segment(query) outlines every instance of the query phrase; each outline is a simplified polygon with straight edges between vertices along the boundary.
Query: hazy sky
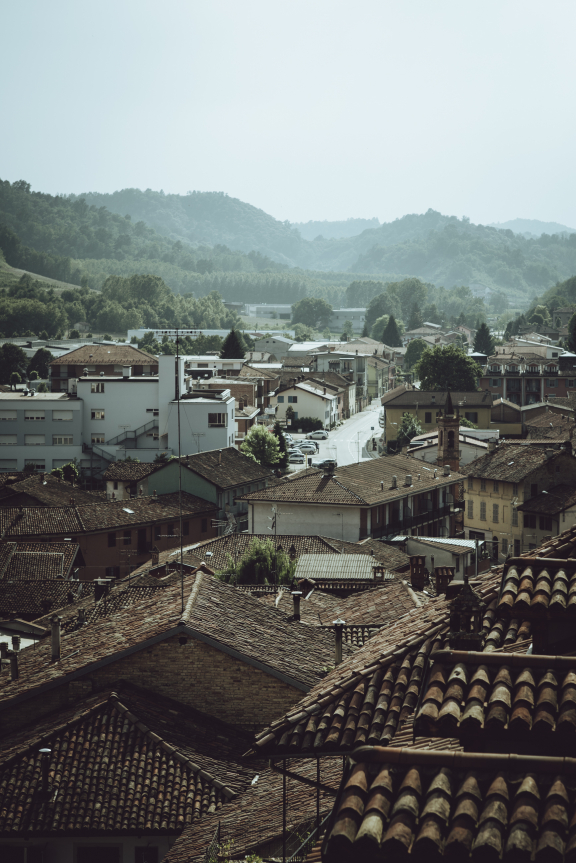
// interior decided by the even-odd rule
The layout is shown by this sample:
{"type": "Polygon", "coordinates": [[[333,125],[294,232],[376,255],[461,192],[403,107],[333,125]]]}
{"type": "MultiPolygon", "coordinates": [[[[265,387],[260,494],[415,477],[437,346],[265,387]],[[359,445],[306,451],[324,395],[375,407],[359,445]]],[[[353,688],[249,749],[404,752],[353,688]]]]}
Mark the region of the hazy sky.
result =
{"type": "Polygon", "coordinates": [[[29,181],[34,189],[50,192],[112,191],[129,186],[176,192],[221,190],[290,221],[377,216],[383,221],[431,208],[484,223],[518,217],[557,221],[576,227],[574,32],[576,28],[576,2],[556,0],[289,0],[5,0],[2,5],[0,179],[29,181]]]}

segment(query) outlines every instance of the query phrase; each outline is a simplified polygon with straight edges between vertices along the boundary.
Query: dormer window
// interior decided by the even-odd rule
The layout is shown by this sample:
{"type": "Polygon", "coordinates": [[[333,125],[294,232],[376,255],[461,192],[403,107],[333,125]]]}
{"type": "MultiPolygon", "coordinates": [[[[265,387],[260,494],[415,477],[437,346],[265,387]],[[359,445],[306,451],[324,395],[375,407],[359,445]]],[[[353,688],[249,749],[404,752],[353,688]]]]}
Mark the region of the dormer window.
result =
{"type": "Polygon", "coordinates": [[[536,365],[531,365],[528,367],[528,371],[531,373],[538,373],[539,371],[539,367],[536,365]]]}
{"type": "Polygon", "coordinates": [[[490,367],[490,371],[499,373],[501,369],[500,365],[496,364],[492,364],[490,367]]]}

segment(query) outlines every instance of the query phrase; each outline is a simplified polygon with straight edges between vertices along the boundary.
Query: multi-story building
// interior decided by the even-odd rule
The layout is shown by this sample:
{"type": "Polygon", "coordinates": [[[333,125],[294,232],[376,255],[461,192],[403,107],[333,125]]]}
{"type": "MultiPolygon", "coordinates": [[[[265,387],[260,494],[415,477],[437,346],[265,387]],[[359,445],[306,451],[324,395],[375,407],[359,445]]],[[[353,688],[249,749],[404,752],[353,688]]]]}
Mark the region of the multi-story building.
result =
{"type": "Polygon", "coordinates": [[[331,316],[329,325],[331,330],[335,332],[343,331],[344,325],[349,321],[352,325],[353,331],[361,333],[364,329],[366,313],[366,308],[342,308],[340,309],[334,309],[331,316]]]}
{"type": "Polygon", "coordinates": [[[122,377],[124,367],[130,367],[135,377],[158,375],[158,359],[151,355],[129,344],[88,344],[64,354],[51,362],[49,367],[52,392],[75,392],[76,380],[86,373],[90,375],[104,375],[110,377],[122,377]]]}
{"type": "Polygon", "coordinates": [[[291,346],[295,344],[294,340],[288,338],[280,335],[272,334],[268,334],[265,336],[255,340],[255,350],[262,351],[267,351],[274,355],[278,359],[280,359],[287,354],[291,346]]]}
{"type": "Polygon", "coordinates": [[[493,560],[500,560],[510,554],[517,556],[542,543],[543,537],[561,531],[564,527],[547,518],[541,523],[529,508],[534,499],[538,500],[537,506],[541,508],[543,494],[562,484],[576,482],[576,460],[568,449],[552,449],[518,442],[498,444],[491,442],[487,454],[460,468],[460,472],[466,475],[464,528],[466,538],[484,540],[491,545],[493,560]]]}
{"type": "Polygon", "coordinates": [[[333,371],[345,376],[351,375],[356,387],[356,411],[360,411],[369,403],[368,384],[368,358],[372,355],[368,352],[362,353],[357,349],[353,352],[341,350],[320,351],[313,355],[314,367],[316,371],[333,371]]]}
{"type": "MultiPolygon", "coordinates": [[[[385,430],[385,442],[395,441],[401,425],[403,415],[406,411],[416,416],[422,427],[422,432],[436,431],[439,413],[446,405],[448,394],[444,392],[428,392],[410,389],[403,385],[385,394],[381,400],[383,411],[381,422],[385,430]]],[[[469,420],[482,429],[489,429],[491,425],[492,395],[488,392],[477,391],[473,392],[451,392],[451,399],[461,418],[469,420]]]]}
{"type": "Polygon", "coordinates": [[[338,402],[339,398],[337,394],[329,390],[328,386],[323,386],[312,381],[301,381],[280,388],[272,401],[272,405],[276,404],[276,419],[283,421],[287,419],[287,410],[292,406],[293,412],[290,425],[297,427],[298,418],[310,417],[321,421],[324,428],[330,429],[338,420],[338,402]]]}
{"type": "Polygon", "coordinates": [[[576,394],[576,354],[564,353],[559,349],[544,348],[542,352],[527,351],[523,353],[512,352],[507,354],[498,353],[488,359],[485,375],[480,381],[480,387],[489,391],[496,398],[504,398],[510,402],[522,406],[544,401],[547,397],[566,397],[571,394],[576,394]]]}

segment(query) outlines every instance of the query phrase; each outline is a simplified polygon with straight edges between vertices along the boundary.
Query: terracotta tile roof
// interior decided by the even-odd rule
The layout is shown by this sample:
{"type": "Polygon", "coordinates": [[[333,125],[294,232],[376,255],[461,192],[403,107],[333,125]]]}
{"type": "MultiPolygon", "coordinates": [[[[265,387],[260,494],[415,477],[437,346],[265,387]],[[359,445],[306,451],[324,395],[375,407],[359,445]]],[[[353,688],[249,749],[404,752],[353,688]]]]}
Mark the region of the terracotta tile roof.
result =
{"type": "Polygon", "coordinates": [[[511,655],[507,653],[493,653],[446,650],[436,653],[423,690],[422,705],[415,719],[417,734],[460,737],[465,741],[474,741],[474,748],[490,749],[489,741],[498,740],[501,744],[508,736],[513,738],[508,744],[514,750],[514,743],[521,739],[525,747],[530,737],[537,752],[545,733],[548,754],[555,740],[557,754],[574,753],[570,738],[576,730],[576,712],[574,708],[576,688],[576,658],[570,657],[511,655]]]}
{"type": "Polygon", "coordinates": [[[138,481],[148,476],[157,470],[163,465],[155,463],[123,462],[114,462],[110,464],[104,473],[103,478],[110,481],[138,481]]]}
{"type": "MultiPolygon", "coordinates": [[[[460,466],[460,473],[473,477],[511,482],[519,482],[548,461],[547,453],[543,448],[535,446],[517,445],[510,443],[500,443],[493,452],[489,452],[466,465],[460,466]]],[[[560,450],[554,453],[553,459],[566,454],[560,450]]]]}
{"type": "Polygon", "coordinates": [[[545,515],[556,515],[576,504],[576,490],[574,486],[561,484],[552,487],[546,492],[541,493],[517,507],[519,510],[524,512],[537,513],[545,515]]]}
{"type": "MultiPolygon", "coordinates": [[[[383,402],[390,408],[410,407],[417,402],[420,408],[429,407],[442,408],[446,403],[448,392],[429,392],[417,390],[407,390],[389,398],[396,391],[392,390],[382,397],[383,402]]],[[[460,406],[462,410],[475,407],[492,407],[492,394],[487,391],[478,391],[474,392],[451,392],[450,394],[454,408],[460,406]]]]}
{"type": "Polygon", "coordinates": [[[563,414],[552,411],[547,411],[532,419],[526,419],[526,425],[528,429],[534,428],[535,429],[560,428],[564,430],[574,430],[574,423],[572,419],[563,414]]]}
{"type": "Polygon", "coordinates": [[[572,825],[575,814],[573,788],[576,765],[574,760],[521,758],[510,764],[507,755],[423,752],[382,747],[362,747],[345,772],[323,847],[323,862],[378,860],[449,860],[453,862],[507,860],[570,861],[574,840],[572,825]]]}
{"type": "Polygon", "coordinates": [[[407,496],[408,487],[403,484],[406,475],[412,476],[411,494],[428,491],[436,487],[457,483],[462,477],[458,472],[444,477],[440,469],[435,479],[433,470],[423,469],[421,463],[407,456],[397,455],[338,467],[334,476],[327,476],[320,470],[302,470],[293,479],[289,478],[265,489],[244,495],[241,500],[260,500],[289,501],[307,503],[333,503],[356,506],[373,504],[407,496]],[[393,477],[397,477],[397,487],[392,487],[393,477]]]}
{"type": "MultiPolygon", "coordinates": [[[[338,617],[344,620],[347,625],[383,626],[396,620],[404,614],[421,605],[421,600],[401,578],[386,580],[383,585],[373,589],[356,592],[344,598],[332,595],[324,591],[314,590],[309,596],[302,596],[300,604],[301,621],[310,625],[321,626],[331,626],[338,617]]],[[[268,605],[273,605],[288,617],[293,614],[293,601],[290,591],[286,588],[281,588],[278,595],[270,594],[260,597],[260,601],[268,605]]]]}
{"type": "MultiPolygon", "coordinates": [[[[287,714],[257,736],[250,754],[277,756],[289,753],[313,755],[317,752],[345,752],[365,743],[383,744],[392,740],[397,730],[413,714],[428,656],[445,646],[448,631],[449,605],[443,596],[429,600],[423,607],[413,609],[369,639],[353,656],[337,667],[287,714]]],[[[484,618],[483,627],[486,634],[485,649],[489,651],[518,639],[519,626],[494,624],[494,609],[489,609],[484,618]]],[[[486,600],[495,602],[500,579],[500,571],[484,577],[479,593],[486,600]]]]}
{"type": "MultiPolygon", "coordinates": [[[[185,830],[164,859],[163,863],[199,863],[205,859],[206,850],[213,839],[218,822],[220,823],[220,841],[223,846],[231,845],[234,860],[244,860],[247,854],[260,852],[265,859],[282,859],[283,814],[282,810],[283,778],[279,773],[266,769],[260,772],[258,781],[235,800],[228,804],[216,815],[206,817],[192,827],[185,830]]],[[[314,821],[316,812],[316,788],[288,778],[288,797],[287,824],[288,830],[287,857],[298,849],[314,821]]],[[[322,820],[330,811],[342,772],[342,759],[323,759],[321,766],[321,783],[334,791],[331,793],[322,790],[320,794],[320,811],[322,820]]],[[[289,770],[312,782],[316,782],[316,764],[297,760],[289,763],[289,770]]]]}
{"type": "Polygon", "coordinates": [[[71,577],[71,572],[79,551],[79,545],[73,542],[55,543],[21,543],[4,541],[0,545],[0,582],[29,581],[43,579],[60,578],[67,579],[71,577]]]}
{"type": "Polygon", "coordinates": [[[124,365],[128,366],[137,365],[158,365],[158,358],[147,353],[129,344],[103,345],[89,344],[71,351],[53,360],[49,366],[60,365],[124,365]]]}
{"type": "Polygon", "coordinates": [[[274,379],[278,377],[277,371],[261,368],[256,369],[248,365],[243,365],[238,373],[238,377],[252,377],[256,379],[261,378],[274,379]]]}
{"type": "MultiPolygon", "coordinates": [[[[78,677],[88,673],[95,664],[99,666],[113,661],[126,650],[143,649],[146,642],[155,637],[159,640],[181,634],[194,638],[208,638],[219,645],[219,649],[237,656],[303,691],[307,691],[323,677],[325,667],[333,661],[334,641],[331,636],[315,628],[287,621],[282,613],[262,605],[256,598],[210,576],[198,573],[184,577],[185,613],[181,613],[181,582],[177,577],[163,590],[155,590],[152,594],[102,616],[96,622],[62,635],[62,659],[58,662],[52,663],[50,645],[44,643],[20,653],[20,678],[16,681],[5,680],[8,675],[0,675],[0,706],[20,697],[27,698],[36,695],[42,687],[58,686],[63,678],[73,674],[78,677]]],[[[345,656],[353,651],[345,645],[345,656]]]]}
{"type": "MultiPolygon", "coordinates": [[[[94,590],[94,584],[90,582],[81,582],[73,580],[66,581],[51,578],[31,581],[0,582],[0,616],[9,618],[16,617],[31,621],[34,621],[42,616],[48,617],[56,611],[67,606],[73,607],[78,601],[93,602],[94,590]]],[[[43,625],[48,626],[47,620],[43,625]]]]}
{"type": "MultiPolygon", "coordinates": [[[[121,528],[125,526],[154,523],[160,520],[179,517],[179,493],[142,497],[124,501],[103,501],[88,505],[64,507],[25,507],[22,511],[12,508],[0,508],[0,531],[8,537],[32,535],[50,535],[61,534],[73,536],[80,534],[121,528]]],[[[214,504],[183,491],[182,502],[184,517],[212,511],[217,508],[214,504]]]]}
{"type": "Polygon", "coordinates": [[[15,482],[3,484],[0,488],[0,507],[11,506],[10,499],[17,495],[25,495],[36,499],[39,504],[46,506],[71,506],[71,498],[76,505],[97,503],[99,499],[97,495],[66,482],[58,480],[55,476],[48,474],[27,474],[26,477],[15,482]]]}
{"type": "Polygon", "coordinates": [[[182,464],[211,483],[222,489],[235,488],[256,481],[263,481],[273,477],[272,471],[264,468],[242,453],[234,447],[226,447],[221,450],[206,451],[182,457],[182,464]]]}
{"type": "Polygon", "coordinates": [[[165,699],[124,686],[120,691],[102,693],[40,722],[33,728],[3,739],[0,760],[0,837],[67,835],[100,835],[177,833],[210,813],[218,813],[225,804],[248,785],[254,773],[239,762],[240,735],[233,729],[165,699]],[[52,750],[48,758],[49,805],[43,787],[41,746],[52,750]]]}

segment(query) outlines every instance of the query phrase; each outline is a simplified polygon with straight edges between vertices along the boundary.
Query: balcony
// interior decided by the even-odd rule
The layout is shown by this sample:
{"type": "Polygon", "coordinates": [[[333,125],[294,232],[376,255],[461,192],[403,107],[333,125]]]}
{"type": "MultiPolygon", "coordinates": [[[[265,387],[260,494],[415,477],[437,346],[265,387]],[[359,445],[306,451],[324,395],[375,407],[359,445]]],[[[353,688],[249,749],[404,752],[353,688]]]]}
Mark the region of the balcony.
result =
{"type": "Polygon", "coordinates": [[[514,370],[506,368],[504,372],[504,374],[508,376],[513,375],[518,376],[520,375],[520,371],[518,369],[514,369],[514,370]]]}
{"type": "Polygon", "coordinates": [[[436,521],[461,509],[463,504],[457,500],[455,503],[445,505],[433,510],[406,517],[401,521],[395,520],[383,525],[372,525],[371,534],[373,538],[391,537],[395,535],[405,533],[411,529],[430,522],[436,521]]]}

